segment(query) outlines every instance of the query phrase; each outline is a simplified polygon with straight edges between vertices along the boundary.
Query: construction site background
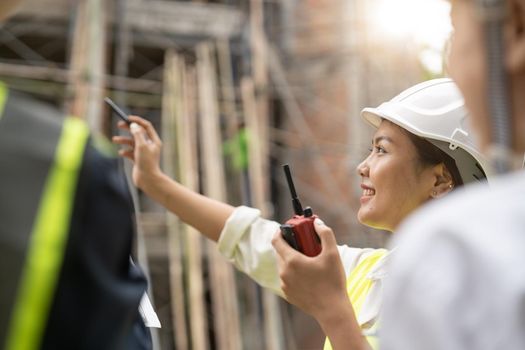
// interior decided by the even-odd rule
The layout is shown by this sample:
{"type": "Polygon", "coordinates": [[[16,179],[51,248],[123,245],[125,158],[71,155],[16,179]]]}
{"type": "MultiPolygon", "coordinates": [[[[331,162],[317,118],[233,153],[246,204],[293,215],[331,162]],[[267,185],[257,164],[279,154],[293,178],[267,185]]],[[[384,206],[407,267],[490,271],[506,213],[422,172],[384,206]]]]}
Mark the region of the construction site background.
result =
{"type": "MultiPolygon", "coordinates": [[[[115,119],[102,101],[108,95],[129,112],[150,119],[164,140],[163,170],[183,184],[207,195],[237,205],[244,204],[260,208],[264,216],[282,222],[293,214],[281,164],[290,163],[300,199],[335,230],[339,243],[360,247],[382,247],[387,234],[358,224],[357,217],[360,178],[354,169],[367,153],[373,130],[360,119],[361,108],[380,104],[411,85],[429,77],[418,58],[418,45],[410,41],[387,40],[375,34],[370,12],[376,0],[280,0],[169,1],[146,0],[27,0],[17,15],[0,29],[0,79],[15,88],[60,107],[66,114],[85,117],[92,129],[108,136],[116,132],[115,119]]],[[[137,241],[139,260],[149,274],[151,295],[163,326],[153,334],[156,349],[320,349],[325,338],[314,321],[239,273],[217,253],[216,247],[134,189],[139,224],[137,241]]]]}

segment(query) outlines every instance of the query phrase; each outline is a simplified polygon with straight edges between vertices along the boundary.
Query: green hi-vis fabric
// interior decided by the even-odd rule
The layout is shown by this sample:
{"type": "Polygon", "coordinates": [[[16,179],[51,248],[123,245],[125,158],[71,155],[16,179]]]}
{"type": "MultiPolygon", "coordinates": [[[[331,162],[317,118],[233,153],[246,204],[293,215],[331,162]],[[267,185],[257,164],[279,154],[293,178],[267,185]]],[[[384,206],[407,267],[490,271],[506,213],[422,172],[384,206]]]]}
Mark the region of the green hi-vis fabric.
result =
{"type": "MultiPolygon", "coordinates": [[[[352,304],[356,316],[360,314],[361,310],[371,288],[372,288],[374,281],[368,278],[368,275],[378,261],[382,259],[388,251],[384,249],[377,249],[372,253],[361,261],[351,272],[347,279],[347,293],[352,304]]],[[[378,349],[377,340],[375,336],[368,336],[367,340],[373,349],[378,349]]],[[[332,347],[327,337],[323,350],[332,350],[332,347]]],[[[377,328],[377,322],[373,325],[373,329],[377,328]]]]}
{"type": "Polygon", "coordinates": [[[2,118],[6,102],[8,95],[8,91],[7,87],[4,83],[0,82],[0,119],[2,118]]]}
{"type": "Polygon", "coordinates": [[[38,349],[42,339],[58,279],[66,246],[78,177],[82,162],[85,146],[89,135],[88,128],[82,120],[74,118],[65,118],[62,131],[55,153],[54,162],[48,174],[35,221],[33,226],[23,271],[7,335],[6,350],[21,350],[38,349]]]}

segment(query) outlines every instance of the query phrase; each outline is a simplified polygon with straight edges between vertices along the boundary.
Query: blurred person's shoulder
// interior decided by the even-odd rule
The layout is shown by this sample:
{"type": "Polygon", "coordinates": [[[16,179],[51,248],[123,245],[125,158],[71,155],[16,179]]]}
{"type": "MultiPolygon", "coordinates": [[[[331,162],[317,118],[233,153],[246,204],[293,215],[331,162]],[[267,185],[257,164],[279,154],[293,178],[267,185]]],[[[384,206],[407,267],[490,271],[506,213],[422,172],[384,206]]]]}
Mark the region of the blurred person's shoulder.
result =
{"type": "Polygon", "coordinates": [[[413,214],[403,223],[390,244],[398,250],[396,260],[414,257],[423,258],[426,250],[436,247],[443,250],[452,250],[461,247],[463,254],[468,251],[485,253],[491,250],[496,256],[515,249],[522,249],[525,245],[525,236],[522,231],[525,224],[525,171],[521,171],[501,177],[492,181],[490,185],[484,184],[470,185],[456,191],[441,199],[428,204],[413,214]]]}
{"type": "Polygon", "coordinates": [[[491,182],[490,187],[483,185],[473,185],[425,206],[405,221],[395,235],[391,244],[396,250],[389,262],[389,276],[384,292],[382,340],[385,350],[412,349],[523,349],[525,344],[524,323],[521,310],[525,294],[525,277],[521,268],[525,263],[523,251],[525,244],[525,172],[518,172],[491,182]]]}

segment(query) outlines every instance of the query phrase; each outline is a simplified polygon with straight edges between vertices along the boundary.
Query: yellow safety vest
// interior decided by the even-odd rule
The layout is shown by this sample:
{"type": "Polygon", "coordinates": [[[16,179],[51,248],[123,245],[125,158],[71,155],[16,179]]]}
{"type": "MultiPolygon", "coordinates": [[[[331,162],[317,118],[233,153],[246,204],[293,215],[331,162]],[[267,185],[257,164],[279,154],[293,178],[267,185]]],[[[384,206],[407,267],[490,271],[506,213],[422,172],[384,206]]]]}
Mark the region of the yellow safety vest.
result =
{"type": "MultiPolygon", "coordinates": [[[[64,256],[70,224],[78,178],[89,133],[87,125],[81,120],[76,118],[66,118],[63,123],[62,130],[55,152],[54,159],[47,176],[30,236],[24,265],[6,336],[6,343],[0,345],[4,345],[6,350],[26,350],[39,349],[45,329],[64,256]]],[[[8,96],[8,91],[5,85],[0,82],[0,117],[3,113],[8,96]]]]}
{"type": "MultiPolygon", "coordinates": [[[[361,261],[359,263],[351,272],[347,279],[347,293],[352,304],[355,315],[359,315],[370,290],[375,282],[367,277],[368,275],[378,261],[388,253],[388,251],[384,249],[377,249],[361,261]]],[[[377,338],[374,336],[367,336],[367,340],[373,349],[378,349],[377,338]]],[[[328,338],[326,338],[323,350],[333,350],[328,338]]],[[[377,322],[368,330],[372,331],[377,328],[377,322]]]]}

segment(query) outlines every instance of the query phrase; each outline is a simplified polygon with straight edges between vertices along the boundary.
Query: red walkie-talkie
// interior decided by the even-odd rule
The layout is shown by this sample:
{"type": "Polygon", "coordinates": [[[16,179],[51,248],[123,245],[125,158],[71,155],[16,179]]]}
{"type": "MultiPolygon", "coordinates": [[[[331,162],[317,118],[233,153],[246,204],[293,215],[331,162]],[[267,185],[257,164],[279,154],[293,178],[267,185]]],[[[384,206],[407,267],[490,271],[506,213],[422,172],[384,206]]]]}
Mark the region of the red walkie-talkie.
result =
{"type": "Polygon", "coordinates": [[[297,196],[291,175],[290,168],[288,164],[283,165],[283,166],[291,196],[295,215],[283,225],[281,225],[281,233],[283,237],[288,243],[292,247],[306,255],[311,257],[316,256],[322,251],[320,240],[314,228],[314,221],[317,217],[313,212],[311,208],[307,206],[304,211],[297,196]]]}

